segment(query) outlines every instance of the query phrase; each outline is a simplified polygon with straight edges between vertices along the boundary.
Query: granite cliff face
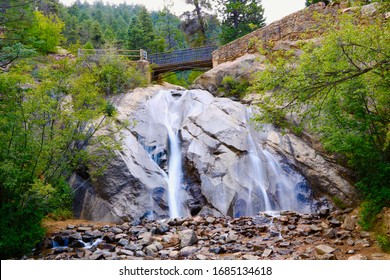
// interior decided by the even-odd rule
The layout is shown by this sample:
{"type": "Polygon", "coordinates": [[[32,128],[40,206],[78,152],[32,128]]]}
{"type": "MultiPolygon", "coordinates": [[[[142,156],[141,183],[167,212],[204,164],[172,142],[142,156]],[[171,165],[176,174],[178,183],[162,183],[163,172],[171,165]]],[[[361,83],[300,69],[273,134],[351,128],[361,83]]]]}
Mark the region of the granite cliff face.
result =
{"type": "MultiPolygon", "coordinates": [[[[300,212],[313,212],[324,206],[328,206],[324,198],[328,196],[336,196],[351,205],[356,197],[353,186],[343,176],[339,166],[330,163],[294,135],[283,135],[270,125],[260,130],[255,129],[250,122],[251,110],[243,105],[226,98],[217,98],[202,90],[194,90],[186,91],[155,86],[130,92],[117,98],[118,121],[130,120],[134,123],[123,132],[123,147],[109,162],[103,175],[92,178],[85,184],[79,175],[75,175],[72,181],[74,187],[78,189],[76,213],[82,218],[109,221],[132,221],[146,217],[153,218],[162,218],[203,214],[230,216],[255,215],[258,211],[271,210],[292,210],[300,212]]],[[[95,165],[91,163],[90,168],[92,171],[95,165]]]]}

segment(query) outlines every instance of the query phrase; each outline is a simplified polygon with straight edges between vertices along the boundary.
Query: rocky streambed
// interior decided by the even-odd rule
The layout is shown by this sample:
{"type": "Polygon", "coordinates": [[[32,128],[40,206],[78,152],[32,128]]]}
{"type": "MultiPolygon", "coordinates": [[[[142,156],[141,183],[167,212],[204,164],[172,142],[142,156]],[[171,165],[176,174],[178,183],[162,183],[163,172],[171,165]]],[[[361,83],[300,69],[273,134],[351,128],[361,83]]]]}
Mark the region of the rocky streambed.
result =
{"type": "Polygon", "coordinates": [[[199,216],[188,218],[180,218],[155,221],[142,221],[137,224],[125,223],[113,225],[70,224],[65,228],[48,236],[35,250],[35,254],[31,258],[39,259],[92,260],[133,260],[156,259],[227,260],[257,260],[261,259],[272,260],[290,259],[297,260],[311,259],[320,260],[353,259],[390,259],[388,254],[381,253],[376,246],[374,238],[368,232],[360,231],[356,222],[357,218],[351,210],[333,212],[329,215],[329,210],[325,209],[318,214],[300,214],[288,211],[275,214],[260,213],[256,216],[235,218],[225,217],[199,216]]]}

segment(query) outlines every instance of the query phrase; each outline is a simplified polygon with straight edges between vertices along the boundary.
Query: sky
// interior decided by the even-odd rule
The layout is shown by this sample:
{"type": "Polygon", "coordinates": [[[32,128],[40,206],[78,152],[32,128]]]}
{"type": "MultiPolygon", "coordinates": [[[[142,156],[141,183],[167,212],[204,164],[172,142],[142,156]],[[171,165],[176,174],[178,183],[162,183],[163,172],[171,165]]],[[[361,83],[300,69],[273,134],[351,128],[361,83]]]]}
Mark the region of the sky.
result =
{"type": "MultiPolygon", "coordinates": [[[[265,15],[267,24],[271,23],[276,20],[280,19],[285,16],[289,14],[299,10],[305,7],[305,0],[262,0],[262,4],[265,10],[265,15]]],[[[103,0],[104,4],[108,2],[114,4],[119,4],[125,2],[129,4],[140,4],[145,6],[149,11],[154,11],[163,9],[163,0],[103,0]]],[[[192,6],[185,4],[185,0],[173,0],[174,5],[173,8],[173,12],[177,15],[181,15],[184,11],[193,10],[192,6]]],[[[76,0],[59,0],[66,5],[70,5],[76,0]]],[[[85,0],[90,3],[92,3],[96,0],[85,0]]],[[[84,0],[81,1],[84,2],[84,0]]]]}

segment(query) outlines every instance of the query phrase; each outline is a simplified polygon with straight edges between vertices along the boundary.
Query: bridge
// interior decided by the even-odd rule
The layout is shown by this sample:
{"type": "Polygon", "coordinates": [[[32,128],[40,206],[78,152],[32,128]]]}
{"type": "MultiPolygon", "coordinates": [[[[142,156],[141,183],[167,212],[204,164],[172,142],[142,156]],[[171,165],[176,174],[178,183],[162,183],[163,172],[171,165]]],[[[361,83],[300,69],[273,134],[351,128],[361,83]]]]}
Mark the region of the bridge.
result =
{"type": "Polygon", "coordinates": [[[186,70],[202,68],[212,68],[212,52],[218,48],[215,46],[207,46],[201,47],[188,49],[176,50],[171,52],[157,53],[148,55],[147,60],[152,64],[153,78],[159,77],[162,73],[171,72],[182,71],[186,70]]]}
{"type": "Polygon", "coordinates": [[[155,79],[168,72],[173,72],[203,68],[212,68],[212,52],[218,48],[215,46],[207,46],[203,47],[193,48],[188,49],[176,50],[168,52],[149,54],[144,50],[132,50],[110,49],[78,49],[78,56],[82,56],[87,57],[92,60],[102,56],[107,56],[112,55],[125,57],[133,61],[148,61],[152,66],[152,78],[155,79]]]}

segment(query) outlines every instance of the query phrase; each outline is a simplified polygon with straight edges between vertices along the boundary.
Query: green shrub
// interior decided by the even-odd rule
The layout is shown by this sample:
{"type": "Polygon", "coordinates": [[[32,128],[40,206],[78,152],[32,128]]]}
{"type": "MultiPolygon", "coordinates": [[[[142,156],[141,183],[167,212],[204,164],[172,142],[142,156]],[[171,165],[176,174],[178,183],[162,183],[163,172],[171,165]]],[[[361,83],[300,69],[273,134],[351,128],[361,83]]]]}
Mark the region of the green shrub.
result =
{"type": "Polygon", "coordinates": [[[219,91],[225,93],[225,95],[230,97],[233,96],[237,96],[241,98],[244,97],[247,92],[247,90],[250,85],[248,81],[243,80],[239,80],[231,76],[225,76],[223,79],[219,88],[219,91]]]}
{"type": "Polygon", "coordinates": [[[384,234],[378,234],[376,237],[378,244],[384,252],[389,252],[390,250],[390,240],[389,236],[388,236],[384,234]]]}
{"type": "Polygon", "coordinates": [[[128,60],[122,59],[116,56],[106,56],[101,58],[99,62],[97,63],[97,67],[94,69],[98,79],[98,84],[100,89],[108,95],[123,93],[130,89],[138,87],[147,85],[147,80],[144,73],[138,69],[135,65],[130,63],[128,60]]]}
{"type": "Polygon", "coordinates": [[[22,257],[23,255],[31,253],[33,248],[44,236],[45,232],[41,225],[41,221],[44,215],[37,205],[31,202],[29,205],[21,209],[18,208],[11,204],[2,204],[0,207],[0,213],[1,217],[0,224],[0,255],[1,259],[18,258],[22,257]]]}
{"type": "Polygon", "coordinates": [[[333,195],[332,200],[336,207],[340,208],[341,209],[345,209],[348,207],[345,204],[339,197],[334,196],[333,195]]]}

